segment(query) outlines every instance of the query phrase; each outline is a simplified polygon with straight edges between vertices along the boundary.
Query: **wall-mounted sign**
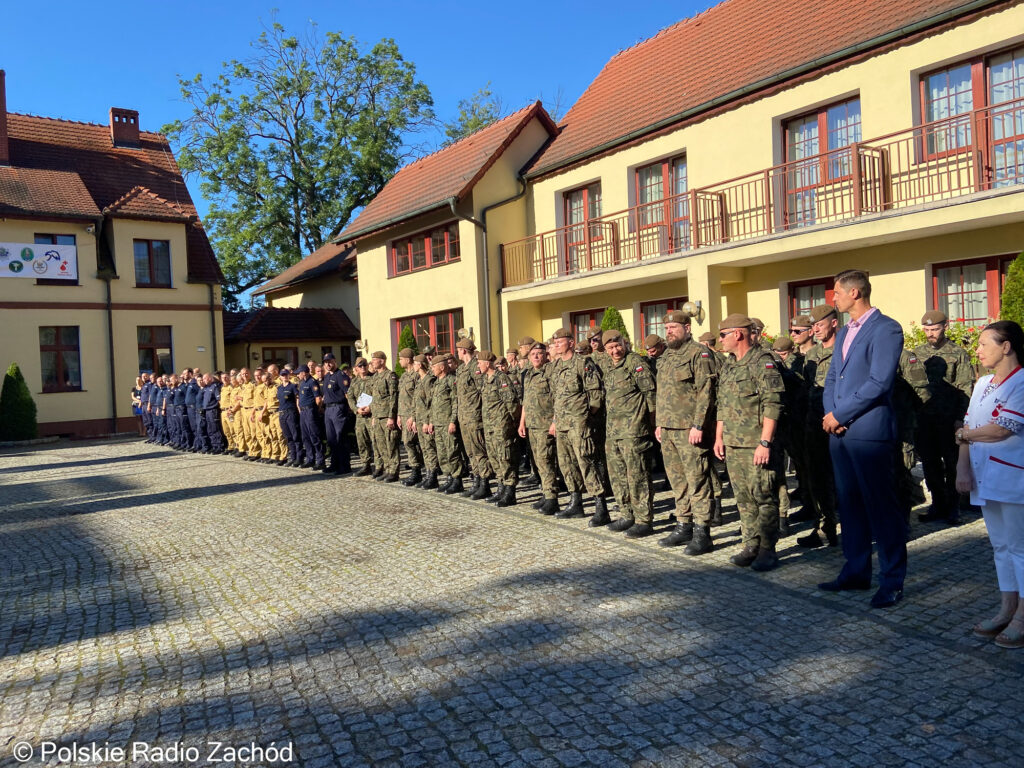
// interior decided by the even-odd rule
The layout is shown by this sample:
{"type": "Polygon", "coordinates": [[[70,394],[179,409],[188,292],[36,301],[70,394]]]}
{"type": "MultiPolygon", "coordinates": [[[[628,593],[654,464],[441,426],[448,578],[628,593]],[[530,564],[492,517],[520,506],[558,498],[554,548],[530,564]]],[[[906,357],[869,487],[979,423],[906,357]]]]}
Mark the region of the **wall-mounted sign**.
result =
{"type": "Polygon", "coordinates": [[[10,277],[78,280],[77,255],[77,247],[72,245],[33,244],[0,242],[0,277],[10,277]]]}

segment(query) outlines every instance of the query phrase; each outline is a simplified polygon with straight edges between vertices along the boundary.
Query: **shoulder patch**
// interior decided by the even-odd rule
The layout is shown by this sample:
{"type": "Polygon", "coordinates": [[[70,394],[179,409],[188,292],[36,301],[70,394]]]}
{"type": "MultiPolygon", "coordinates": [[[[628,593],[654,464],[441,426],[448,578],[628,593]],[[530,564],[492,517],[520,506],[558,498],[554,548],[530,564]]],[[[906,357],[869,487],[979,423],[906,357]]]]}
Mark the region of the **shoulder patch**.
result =
{"type": "Polygon", "coordinates": [[[710,356],[709,352],[706,350],[700,353],[702,358],[709,358],[710,356]]]}
{"type": "Polygon", "coordinates": [[[644,370],[643,366],[638,365],[635,369],[636,374],[637,373],[640,373],[644,371],[644,370]]]}
{"type": "Polygon", "coordinates": [[[917,363],[918,361],[916,356],[912,355],[909,358],[909,362],[912,363],[917,363]]]}
{"type": "Polygon", "coordinates": [[[765,368],[768,369],[774,369],[775,367],[774,363],[772,362],[765,362],[765,368]]]}

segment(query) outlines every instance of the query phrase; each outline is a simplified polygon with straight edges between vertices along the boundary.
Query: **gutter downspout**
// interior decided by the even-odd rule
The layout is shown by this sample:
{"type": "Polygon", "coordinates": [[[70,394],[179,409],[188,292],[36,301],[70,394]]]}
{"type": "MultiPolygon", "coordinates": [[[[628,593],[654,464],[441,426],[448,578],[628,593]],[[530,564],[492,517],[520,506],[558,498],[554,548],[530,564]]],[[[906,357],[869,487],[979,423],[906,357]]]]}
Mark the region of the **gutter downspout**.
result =
{"type": "Polygon", "coordinates": [[[217,340],[216,327],[215,298],[214,284],[208,283],[209,297],[209,301],[211,329],[212,359],[213,363],[210,371],[212,375],[218,368],[217,340]]]}
{"type": "MultiPolygon", "coordinates": [[[[111,282],[114,276],[110,271],[102,270],[97,274],[105,283],[105,306],[107,322],[108,357],[110,382],[111,434],[117,434],[117,394],[114,338],[113,325],[112,292],[111,282]]],[[[104,219],[100,216],[96,221],[95,244],[98,260],[103,234],[103,227],[104,219]]]]}

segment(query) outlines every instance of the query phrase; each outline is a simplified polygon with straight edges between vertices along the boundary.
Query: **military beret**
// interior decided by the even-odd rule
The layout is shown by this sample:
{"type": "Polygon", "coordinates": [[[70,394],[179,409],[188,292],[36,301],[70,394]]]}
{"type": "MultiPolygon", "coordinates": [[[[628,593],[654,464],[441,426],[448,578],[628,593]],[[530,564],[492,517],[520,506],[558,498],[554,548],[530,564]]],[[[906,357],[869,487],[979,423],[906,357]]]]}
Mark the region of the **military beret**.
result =
{"type": "Polygon", "coordinates": [[[558,328],[552,335],[552,339],[556,339],[565,338],[570,339],[574,338],[573,334],[568,330],[564,328],[558,328]]]}
{"type": "Polygon", "coordinates": [[[791,327],[805,327],[809,328],[814,322],[813,318],[809,315],[799,315],[794,318],[791,323],[791,327]]]}
{"type": "Polygon", "coordinates": [[[532,348],[536,341],[531,336],[525,336],[519,339],[517,346],[522,347],[526,346],[532,348]]]}
{"type": "Polygon", "coordinates": [[[542,342],[535,342],[530,346],[530,351],[537,349],[544,351],[548,350],[547,349],[547,345],[542,342]]]}
{"type": "Polygon", "coordinates": [[[712,332],[708,331],[701,335],[698,340],[701,342],[715,342],[715,336],[712,332]]]}
{"type": "Polygon", "coordinates": [[[923,315],[922,320],[922,325],[928,326],[935,325],[939,325],[948,322],[947,316],[941,310],[930,310],[923,315]]]}
{"type": "Polygon", "coordinates": [[[496,355],[492,352],[488,350],[482,350],[477,353],[477,359],[492,363],[497,359],[496,355]]]}
{"type": "Polygon", "coordinates": [[[665,315],[663,321],[665,323],[675,323],[685,325],[691,323],[691,316],[681,310],[672,310],[665,315]]]}
{"type": "Polygon", "coordinates": [[[763,321],[756,317],[750,317],[751,326],[759,332],[763,331],[765,325],[763,321]]]}
{"type": "Polygon", "coordinates": [[[476,349],[475,343],[472,339],[464,338],[459,340],[456,344],[456,348],[472,351],[476,349]]]}
{"type": "Polygon", "coordinates": [[[329,353],[324,354],[323,356],[323,360],[324,362],[328,361],[332,361],[336,359],[333,353],[327,352],[329,353]]]}
{"type": "Polygon", "coordinates": [[[653,348],[665,342],[659,335],[655,334],[649,334],[644,340],[643,344],[645,349],[653,348]]]}
{"type": "Polygon", "coordinates": [[[741,328],[749,328],[753,325],[750,317],[739,313],[733,313],[719,322],[719,330],[723,330],[741,328]]]}
{"type": "Polygon", "coordinates": [[[506,356],[512,354],[510,355],[514,355],[518,356],[518,350],[519,349],[510,347],[511,348],[506,349],[505,354],[506,356]]]}
{"type": "Polygon", "coordinates": [[[445,364],[451,359],[451,355],[447,353],[443,353],[434,357],[431,361],[431,365],[445,364]]]}
{"type": "Polygon", "coordinates": [[[436,354],[436,347],[428,345],[422,349],[422,354],[427,355],[432,355],[436,354]]]}
{"type": "Polygon", "coordinates": [[[835,308],[826,304],[814,306],[810,311],[810,315],[814,323],[819,322],[829,317],[833,317],[837,316],[835,308]]]}
{"type": "Polygon", "coordinates": [[[601,339],[603,344],[606,344],[610,342],[622,342],[622,335],[618,330],[610,329],[603,332],[601,339]]]}
{"type": "Polygon", "coordinates": [[[603,333],[602,329],[598,327],[592,329],[587,333],[586,337],[589,341],[601,337],[603,333]]]}
{"type": "Polygon", "coordinates": [[[386,360],[387,358],[386,354],[382,351],[378,350],[379,351],[375,351],[371,354],[371,358],[378,359],[386,360]]]}
{"type": "Polygon", "coordinates": [[[413,362],[418,362],[422,364],[427,364],[427,359],[424,354],[419,354],[413,357],[413,362]]]}
{"type": "Polygon", "coordinates": [[[399,353],[399,358],[413,359],[414,353],[411,348],[403,348],[399,353]]]}
{"type": "Polygon", "coordinates": [[[355,360],[354,364],[355,366],[366,365],[368,361],[367,360],[367,359],[363,357],[359,357],[355,360]]]}
{"type": "Polygon", "coordinates": [[[776,351],[793,351],[794,345],[792,339],[784,336],[780,336],[773,342],[772,349],[776,351]]]}

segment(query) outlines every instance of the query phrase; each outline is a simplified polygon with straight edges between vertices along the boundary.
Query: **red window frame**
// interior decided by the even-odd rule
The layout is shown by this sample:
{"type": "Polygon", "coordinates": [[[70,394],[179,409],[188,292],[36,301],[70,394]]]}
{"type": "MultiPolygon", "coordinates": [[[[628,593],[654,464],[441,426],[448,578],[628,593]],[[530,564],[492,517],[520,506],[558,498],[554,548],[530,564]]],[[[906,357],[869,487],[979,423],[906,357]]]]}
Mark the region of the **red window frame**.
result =
{"type": "MultiPolygon", "coordinates": [[[[688,300],[686,296],[673,298],[641,302],[638,321],[639,323],[639,332],[636,337],[641,343],[649,335],[655,331],[650,328],[652,317],[649,311],[652,307],[663,304],[667,305],[666,312],[681,309],[683,304],[688,300]]],[[[664,337],[663,332],[657,335],[664,337]]]]}
{"type": "MultiPolygon", "coordinates": [[[[47,245],[69,245],[76,246],[76,236],[72,234],[34,233],[34,244],[47,245]]],[[[73,280],[54,278],[37,278],[34,284],[42,286],[77,286],[81,284],[78,279],[73,280]]]]}
{"type": "Polygon", "coordinates": [[[795,289],[801,287],[811,287],[819,285],[825,287],[825,295],[824,302],[830,306],[834,306],[834,276],[822,278],[816,278],[807,280],[790,282],[788,286],[789,299],[788,303],[789,307],[789,313],[788,322],[790,326],[797,315],[802,314],[798,309],[798,300],[795,289]]]}
{"type": "Polygon", "coordinates": [[[392,337],[393,359],[397,357],[397,345],[404,327],[410,324],[417,341],[417,346],[421,349],[428,344],[437,348],[438,353],[447,352],[455,355],[455,344],[458,340],[457,332],[459,328],[463,327],[464,315],[462,307],[423,315],[395,318],[391,321],[393,338],[392,337]]]}
{"type": "Polygon", "coordinates": [[[139,361],[139,371],[145,370],[148,366],[150,371],[158,375],[168,375],[174,373],[172,326],[137,326],[139,361]],[[169,364],[165,367],[161,368],[159,352],[162,348],[168,350],[169,364]],[[142,339],[143,331],[149,329],[149,341],[145,343],[142,339]],[[143,360],[144,353],[149,359],[143,360]]]}
{"type": "Polygon", "coordinates": [[[603,239],[603,231],[599,224],[590,223],[601,217],[602,195],[600,182],[595,182],[585,186],[573,189],[563,193],[563,220],[566,226],[565,233],[565,257],[563,266],[564,274],[573,274],[580,271],[581,260],[587,272],[593,268],[593,260],[589,244],[603,239]],[[572,210],[576,195],[582,208],[583,221],[572,222],[572,210]]]}
{"type": "Polygon", "coordinates": [[[596,327],[600,327],[606,308],[598,308],[589,310],[581,311],[570,313],[569,320],[570,327],[576,335],[576,344],[586,343],[586,333],[581,339],[577,328],[583,327],[589,330],[596,327]],[[586,318],[585,324],[580,322],[586,318]]]}
{"type": "Polygon", "coordinates": [[[668,253],[688,249],[690,242],[690,217],[688,188],[688,172],[687,155],[675,156],[637,167],[634,171],[634,190],[636,205],[636,224],[641,229],[668,225],[667,237],[668,253]],[[661,173],[660,198],[643,202],[643,189],[656,190],[657,186],[653,184],[642,185],[641,178],[644,172],[653,168],[659,168],[661,173]],[[680,180],[678,171],[681,164],[684,174],[680,180]]]}
{"type": "Polygon", "coordinates": [[[76,392],[82,391],[80,346],[81,338],[79,326],[41,326],[39,329],[40,337],[41,373],[46,367],[42,362],[43,355],[52,352],[55,356],[54,361],[55,383],[49,384],[44,380],[42,386],[42,393],[76,392]],[[69,368],[66,364],[65,354],[73,354],[77,360],[77,366],[78,380],[77,384],[68,380],[69,368]],[[43,332],[52,329],[54,337],[54,343],[43,344],[43,332]],[[75,340],[73,344],[65,342],[65,331],[74,330],[75,340]]]}
{"type": "Polygon", "coordinates": [[[419,232],[411,236],[394,240],[388,246],[388,277],[395,277],[460,261],[460,243],[458,222],[454,221],[443,225],[419,232]]]}
{"type": "Polygon", "coordinates": [[[150,239],[133,239],[133,252],[136,280],[136,287],[155,288],[172,288],[170,241],[166,240],[150,239]],[[161,257],[153,252],[155,243],[162,243],[166,248],[166,281],[155,281],[157,261],[161,257]],[[138,271],[139,255],[137,251],[140,245],[145,245],[147,251],[149,282],[142,282],[138,271]]]}
{"type": "MultiPolygon", "coordinates": [[[[964,320],[973,324],[984,323],[991,318],[998,318],[1001,308],[1001,293],[1004,286],[1009,265],[1014,259],[1016,255],[999,255],[986,257],[968,259],[937,263],[932,266],[932,275],[931,308],[936,309],[942,309],[942,296],[951,295],[940,292],[939,277],[939,271],[943,269],[969,266],[981,264],[985,265],[986,306],[988,314],[987,318],[980,320],[976,318],[964,320]]],[[[958,318],[950,317],[950,322],[958,322],[958,318]]]]}

